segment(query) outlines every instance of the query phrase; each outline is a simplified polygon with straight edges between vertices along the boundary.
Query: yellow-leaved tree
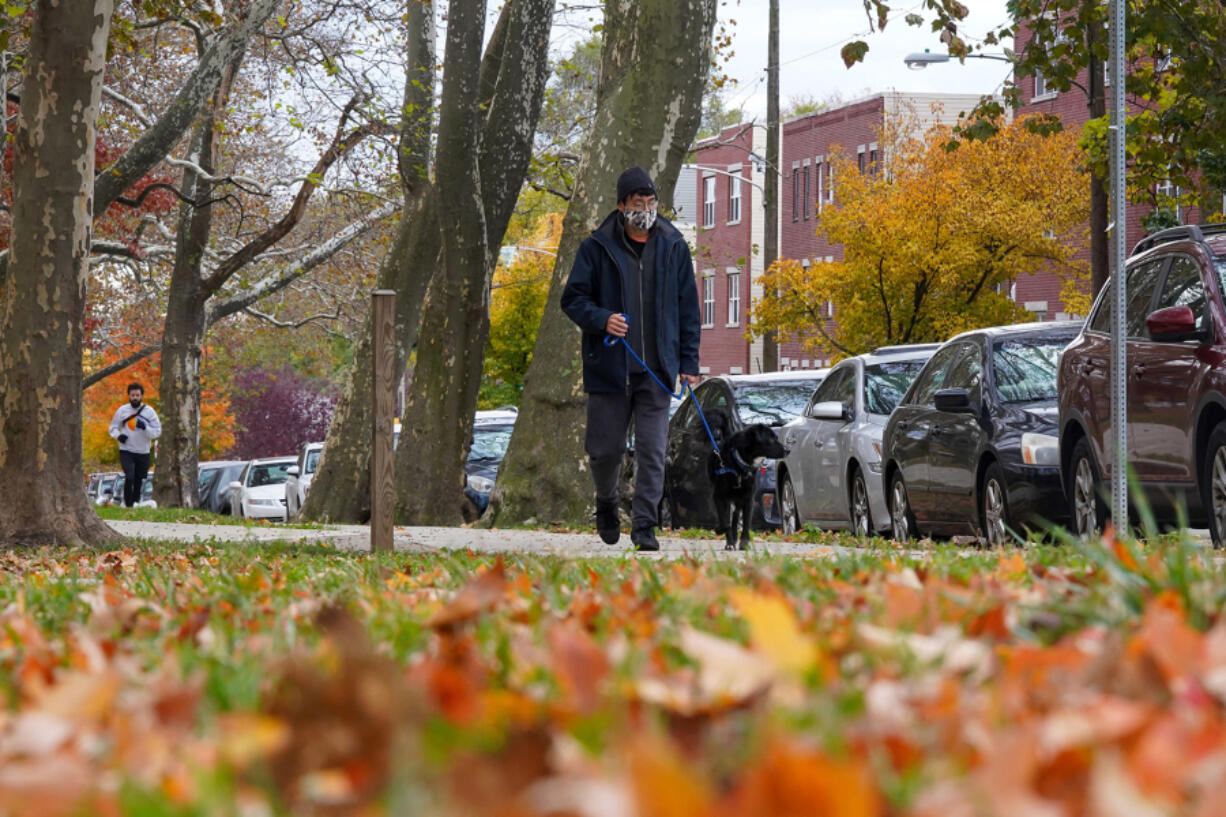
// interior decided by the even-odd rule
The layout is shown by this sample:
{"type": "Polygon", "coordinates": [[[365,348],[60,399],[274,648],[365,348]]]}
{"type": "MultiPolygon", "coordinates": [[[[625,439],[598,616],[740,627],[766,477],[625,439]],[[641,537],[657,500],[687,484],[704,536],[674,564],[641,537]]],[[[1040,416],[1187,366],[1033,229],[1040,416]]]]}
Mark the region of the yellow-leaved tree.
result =
{"type": "Polygon", "coordinates": [[[818,215],[818,234],[843,247],[843,260],[804,267],[796,260],[780,259],[763,276],[764,297],[752,307],[750,333],[755,336],[774,329],[784,339],[799,339],[810,352],[843,356],[863,353],[881,345],[941,341],[960,331],[1021,321],[1028,314],[1008,298],[1010,282],[1022,275],[1053,269],[1064,279],[1062,297],[1069,312],[1086,314],[1088,263],[1074,257],[1087,243],[1087,179],[1074,133],[1041,135],[1029,132],[1019,118],[988,139],[953,141],[949,128],[935,127],[920,137],[909,137],[903,121],[888,121],[880,133],[885,148],[882,166],[863,173],[840,151],[834,157],[835,201],[818,215]],[[838,327],[827,331],[824,306],[832,301],[838,327]]]}
{"type": "Polygon", "coordinates": [[[561,234],[563,213],[557,212],[541,212],[533,219],[531,228],[519,235],[510,263],[499,263],[492,280],[489,335],[484,363],[484,375],[479,397],[479,408],[484,409],[508,404],[517,406],[548,295],[556,251],[561,234]]]}

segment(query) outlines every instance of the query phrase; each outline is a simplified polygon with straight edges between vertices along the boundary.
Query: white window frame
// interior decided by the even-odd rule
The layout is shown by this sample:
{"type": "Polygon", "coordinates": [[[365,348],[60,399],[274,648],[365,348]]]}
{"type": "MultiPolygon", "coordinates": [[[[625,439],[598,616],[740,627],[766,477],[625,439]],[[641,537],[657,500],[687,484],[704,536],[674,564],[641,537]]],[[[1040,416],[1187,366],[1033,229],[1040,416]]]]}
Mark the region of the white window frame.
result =
{"type": "Polygon", "coordinates": [[[703,228],[713,228],[715,225],[715,204],[716,178],[713,174],[703,176],[703,186],[704,190],[703,199],[703,228]]]}
{"type": "Polygon", "coordinates": [[[715,301],[715,283],[714,270],[705,270],[702,276],[702,327],[707,328],[714,328],[715,301]]]}
{"type": "Polygon", "coordinates": [[[820,214],[824,205],[824,182],[823,178],[824,166],[824,156],[817,156],[814,161],[814,169],[816,180],[816,210],[820,214]]]}
{"type": "Polygon", "coordinates": [[[728,225],[733,225],[741,223],[742,187],[741,165],[733,165],[728,167],[728,172],[736,175],[729,176],[729,194],[728,225]]]}
{"type": "Polygon", "coordinates": [[[727,300],[727,327],[735,327],[740,325],[741,319],[741,302],[740,269],[736,267],[728,267],[725,272],[728,287],[727,300]]]}
{"type": "MultiPolygon", "coordinates": [[[[1033,75],[1034,83],[1034,92],[1030,101],[1031,103],[1038,102],[1049,101],[1058,97],[1059,92],[1052,88],[1048,87],[1047,79],[1040,70],[1036,70],[1033,75]]],[[[1065,37],[1063,33],[1057,26],[1056,43],[1065,37]]]]}
{"type": "Polygon", "coordinates": [[[833,203],[835,199],[835,180],[834,165],[831,161],[828,165],[827,203],[833,203]]]}
{"type": "Polygon", "coordinates": [[[810,163],[810,159],[806,158],[802,161],[801,180],[801,196],[802,220],[809,220],[811,216],[810,196],[811,192],[810,163]]]}

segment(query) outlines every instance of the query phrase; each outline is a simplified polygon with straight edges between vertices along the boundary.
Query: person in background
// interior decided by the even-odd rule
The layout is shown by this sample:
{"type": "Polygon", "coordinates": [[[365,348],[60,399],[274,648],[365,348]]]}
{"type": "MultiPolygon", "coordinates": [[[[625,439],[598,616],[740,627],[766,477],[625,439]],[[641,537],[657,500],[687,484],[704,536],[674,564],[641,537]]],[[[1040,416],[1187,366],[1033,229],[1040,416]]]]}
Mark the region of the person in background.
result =
{"type": "Polygon", "coordinates": [[[123,503],[125,507],[133,507],[140,498],[144,480],[148,474],[152,441],[161,435],[160,421],[153,408],[143,403],[144,388],[140,383],[134,382],[127,387],[128,401],[117,409],[110,424],[109,433],[118,442],[121,467],[125,475],[123,503]]]}

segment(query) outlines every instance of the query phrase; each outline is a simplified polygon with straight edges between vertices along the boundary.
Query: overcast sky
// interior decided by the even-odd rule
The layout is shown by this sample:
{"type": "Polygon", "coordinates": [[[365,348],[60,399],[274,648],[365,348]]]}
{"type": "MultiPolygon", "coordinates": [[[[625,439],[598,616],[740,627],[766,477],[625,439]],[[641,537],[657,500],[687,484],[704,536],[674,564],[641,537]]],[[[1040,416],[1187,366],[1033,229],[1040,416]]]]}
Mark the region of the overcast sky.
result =
{"type": "MultiPolygon", "coordinates": [[[[909,12],[923,13],[919,0],[899,0],[896,14],[884,31],[870,34],[862,0],[780,0],[780,69],[781,106],[787,108],[789,97],[812,96],[822,100],[838,93],[845,101],[891,88],[905,92],[956,92],[989,93],[997,90],[1010,71],[1006,63],[983,59],[969,59],[962,65],[952,62],[914,71],[907,69],[902,60],[909,53],[926,49],[942,54],[945,49],[928,27],[909,27],[903,18],[909,12]],[[840,59],[841,46],[854,39],[865,39],[870,49],[865,61],[848,70],[840,59]]],[[[721,0],[720,19],[736,23],[730,26],[734,55],[723,70],[738,83],[723,96],[729,107],[744,109],[746,118],[765,118],[768,15],[768,0],[721,0]]],[[[965,0],[971,11],[964,27],[964,34],[977,38],[1008,20],[1005,0],[965,0]]]]}

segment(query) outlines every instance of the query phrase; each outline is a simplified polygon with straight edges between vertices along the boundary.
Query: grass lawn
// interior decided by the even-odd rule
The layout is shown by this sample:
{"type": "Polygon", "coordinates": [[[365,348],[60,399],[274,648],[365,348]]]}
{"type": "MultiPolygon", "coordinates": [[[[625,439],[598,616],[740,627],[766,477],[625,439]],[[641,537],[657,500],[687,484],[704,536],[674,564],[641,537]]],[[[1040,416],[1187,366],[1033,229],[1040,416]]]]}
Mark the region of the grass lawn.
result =
{"type": "Polygon", "coordinates": [[[101,518],[109,520],[135,520],[139,521],[260,527],[276,526],[297,529],[321,529],[325,526],[315,523],[283,523],[266,520],[246,519],[199,509],[132,507],[110,505],[98,506],[96,510],[101,518]]]}
{"type": "Polygon", "coordinates": [[[673,817],[755,815],[1210,815],[1226,801],[1226,572],[1212,554],[1170,539],[1150,548],[1123,542],[999,551],[936,548],[906,552],[884,545],[791,558],[757,555],[741,560],[638,561],[632,555],[585,560],[529,556],[351,554],[316,546],[211,547],[142,543],[111,552],[58,549],[0,553],[0,684],[8,706],[0,712],[0,814],[264,815],[271,814],[576,815],[673,817]]]}

